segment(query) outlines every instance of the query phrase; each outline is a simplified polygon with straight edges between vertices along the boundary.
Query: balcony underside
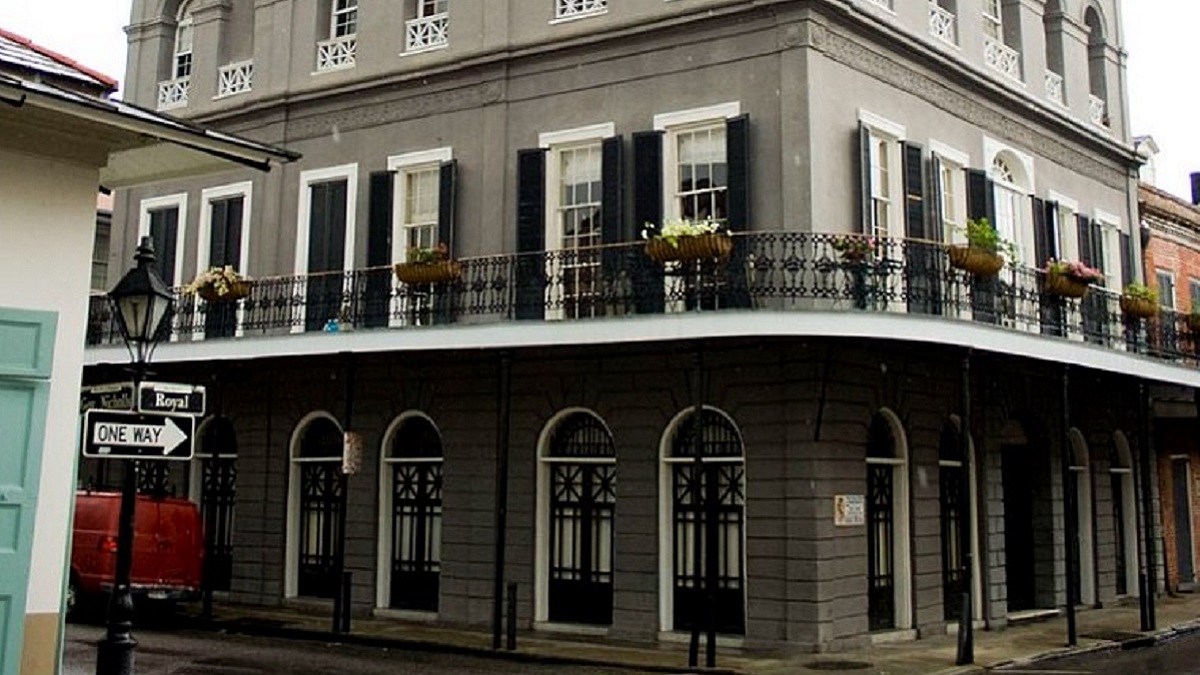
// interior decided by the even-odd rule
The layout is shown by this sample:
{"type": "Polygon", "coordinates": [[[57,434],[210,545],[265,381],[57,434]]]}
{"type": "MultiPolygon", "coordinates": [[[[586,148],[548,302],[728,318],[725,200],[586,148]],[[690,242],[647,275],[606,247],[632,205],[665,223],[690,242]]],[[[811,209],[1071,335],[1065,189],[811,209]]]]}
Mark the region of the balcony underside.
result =
{"type": "MultiPolygon", "coordinates": [[[[950,266],[942,244],[904,240],[885,241],[863,257],[848,259],[834,245],[838,237],[798,233],[758,233],[735,236],[730,256],[664,263],[649,259],[641,244],[458,260],[444,281],[410,284],[394,280],[391,267],[255,280],[248,297],[231,303],[210,303],[182,295],[170,338],[160,346],[155,361],[176,362],[364,352],[520,348],[574,344],[639,343],[710,338],[835,336],[954,345],[1126,374],[1185,386],[1200,386],[1200,335],[1194,335],[1184,316],[1168,311],[1144,320],[1123,315],[1116,295],[1094,286],[1083,299],[1064,298],[1048,293],[1039,270],[1008,265],[995,277],[978,277],[950,266]]],[[[87,364],[127,361],[101,297],[92,306],[87,364]]]]}

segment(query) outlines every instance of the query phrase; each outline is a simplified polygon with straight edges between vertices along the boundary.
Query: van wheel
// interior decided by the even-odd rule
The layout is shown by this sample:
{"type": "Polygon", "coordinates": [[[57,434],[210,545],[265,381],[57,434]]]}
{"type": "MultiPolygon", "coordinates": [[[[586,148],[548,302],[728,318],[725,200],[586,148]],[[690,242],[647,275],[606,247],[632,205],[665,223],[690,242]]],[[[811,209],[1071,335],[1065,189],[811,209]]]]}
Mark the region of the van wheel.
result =
{"type": "Polygon", "coordinates": [[[77,581],[72,574],[69,580],[66,592],[66,597],[65,601],[67,618],[72,619],[77,618],[79,599],[79,593],[77,581]]]}

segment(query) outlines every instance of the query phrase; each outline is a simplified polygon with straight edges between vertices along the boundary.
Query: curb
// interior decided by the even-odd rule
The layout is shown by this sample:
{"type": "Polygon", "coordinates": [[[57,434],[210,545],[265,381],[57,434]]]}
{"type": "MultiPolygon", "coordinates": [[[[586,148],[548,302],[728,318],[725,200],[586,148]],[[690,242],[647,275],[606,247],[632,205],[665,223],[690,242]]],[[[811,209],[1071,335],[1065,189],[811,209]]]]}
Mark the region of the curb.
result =
{"type": "Polygon", "coordinates": [[[715,675],[747,675],[741,671],[729,668],[692,667],[604,660],[582,656],[565,656],[518,650],[514,651],[494,650],[488,648],[444,643],[424,640],[313,630],[303,628],[241,625],[230,621],[215,621],[208,624],[199,623],[194,628],[201,631],[283,639],[340,644],[418,652],[434,652],[529,663],[537,663],[549,665],[574,665],[658,673],[676,674],[703,673],[715,675]]]}
{"type": "Polygon", "coordinates": [[[1145,634],[1138,637],[1120,641],[1112,641],[1086,647],[1070,647],[1054,650],[1031,656],[996,663],[987,667],[987,670],[1016,666],[1017,668],[1048,664],[1068,658],[1138,649],[1164,644],[1200,631],[1200,618],[1145,634]]]}

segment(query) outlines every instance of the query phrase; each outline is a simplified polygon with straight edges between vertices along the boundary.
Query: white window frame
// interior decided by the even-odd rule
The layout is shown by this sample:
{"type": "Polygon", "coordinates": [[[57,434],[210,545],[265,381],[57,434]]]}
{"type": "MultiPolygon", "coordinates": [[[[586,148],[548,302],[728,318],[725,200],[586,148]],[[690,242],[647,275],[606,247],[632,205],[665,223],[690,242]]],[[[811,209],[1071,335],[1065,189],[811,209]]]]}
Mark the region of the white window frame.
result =
{"type": "Polygon", "coordinates": [[[407,237],[404,206],[407,199],[407,179],[410,174],[436,168],[453,159],[453,152],[450,146],[389,156],[387,160],[387,170],[394,172],[393,181],[392,259],[398,262],[404,262],[407,258],[407,237]]]}
{"type": "Polygon", "coordinates": [[[870,136],[870,153],[872,165],[871,196],[871,212],[867,214],[868,226],[873,230],[869,235],[887,237],[905,237],[903,210],[904,201],[903,192],[903,173],[902,142],[907,139],[907,130],[903,125],[868,110],[860,109],[858,113],[858,121],[867,129],[870,136]],[[883,142],[889,150],[884,169],[887,178],[886,185],[877,185],[875,165],[878,161],[877,146],[883,142]],[[887,199],[886,222],[882,232],[876,225],[874,217],[875,211],[875,201],[877,197],[887,199]],[[879,193],[882,188],[887,188],[883,194],[879,193]]]}
{"type": "Polygon", "coordinates": [[[1176,296],[1177,292],[1176,283],[1176,276],[1173,270],[1159,267],[1155,267],[1155,285],[1158,291],[1159,303],[1160,308],[1173,311],[1176,310],[1176,296]],[[1165,293],[1159,280],[1160,276],[1165,276],[1170,280],[1171,288],[1171,293],[1165,293]]]}
{"type": "Polygon", "coordinates": [[[175,263],[173,272],[175,285],[182,285],[188,282],[183,278],[185,241],[187,230],[186,223],[188,200],[188,193],[177,193],[158,197],[143,199],[140,203],[140,209],[138,233],[138,239],[150,235],[150,211],[172,207],[176,207],[178,211],[175,253],[175,263]]]}
{"type": "Polygon", "coordinates": [[[970,166],[970,159],[968,154],[935,139],[929,139],[929,146],[931,154],[937,157],[941,166],[942,174],[937,176],[939,192],[943,198],[939,209],[941,213],[944,243],[966,244],[966,235],[961,229],[965,227],[967,214],[966,207],[967,191],[964,171],[970,166]],[[949,187],[945,180],[949,177],[949,187]],[[951,208],[947,209],[948,201],[951,208]]]}
{"type": "MultiPolygon", "coordinates": [[[[214,201],[239,196],[243,197],[241,228],[239,246],[239,259],[235,270],[243,275],[247,275],[249,262],[249,249],[251,222],[253,181],[243,181],[231,184],[202,190],[201,195],[199,221],[197,225],[197,235],[198,239],[196,263],[197,274],[209,267],[211,240],[211,223],[212,217],[211,206],[214,201]]],[[[236,311],[237,317],[235,335],[240,338],[244,333],[242,317],[243,309],[239,303],[236,311]]],[[[199,298],[193,298],[197,303],[199,298]]],[[[199,327],[203,328],[202,322],[199,327]]]]}
{"type": "Polygon", "coordinates": [[[1128,440],[1122,431],[1113,431],[1113,442],[1118,455],[1119,466],[1110,466],[1109,473],[1113,476],[1119,476],[1122,486],[1122,514],[1125,538],[1126,595],[1117,597],[1138,597],[1140,593],[1137,581],[1138,575],[1138,530],[1137,521],[1136,490],[1133,472],[1133,460],[1128,440]]]}
{"type": "Polygon", "coordinates": [[[1093,212],[1093,221],[1100,225],[1103,251],[1103,265],[1108,288],[1119,292],[1129,283],[1134,280],[1121,278],[1123,266],[1120,254],[1120,234],[1122,230],[1121,220],[1118,216],[1096,208],[1093,212]]]}
{"type": "MultiPolygon", "coordinates": [[[[1058,204],[1058,222],[1059,250],[1060,258],[1066,260],[1079,260],[1077,216],[1079,212],[1079,204],[1076,200],[1050,189],[1047,197],[1058,204]]],[[[1035,261],[1038,267],[1044,266],[1046,261],[1035,261]]]]}
{"type": "Polygon", "coordinates": [[[416,7],[416,14],[417,18],[427,18],[448,13],[449,0],[417,0],[416,7]]]}
{"type": "Polygon", "coordinates": [[[681,217],[681,213],[677,191],[679,181],[676,173],[678,154],[675,141],[679,132],[686,132],[720,124],[724,127],[725,121],[739,116],[741,112],[740,101],[733,101],[699,108],[656,114],[653,119],[654,130],[663,132],[662,164],[663,208],[663,220],[673,220],[681,217]]]}
{"type": "Polygon", "coordinates": [[[347,6],[339,9],[338,4],[340,0],[331,0],[330,9],[330,13],[329,38],[332,39],[353,37],[357,35],[357,28],[359,23],[358,12],[358,0],[346,0],[347,6]],[[339,34],[339,20],[343,15],[354,14],[353,24],[354,30],[339,34]]]}
{"type": "MultiPolygon", "coordinates": [[[[1034,243],[1031,200],[1027,199],[1034,194],[1035,178],[1033,158],[1030,154],[986,136],[983,140],[983,152],[986,170],[996,188],[994,196],[997,206],[997,221],[999,221],[999,200],[1004,196],[999,190],[1005,190],[1027,198],[1024,200],[1014,199],[1013,206],[1014,219],[1012,225],[1011,239],[1016,246],[1019,259],[1017,263],[1024,266],[1041,267],[1035,262],[1036,254],[1034,243]],[[1003,153],[1005,164],[1012,164],[1011,160],[1016,160],[1015,165],[1009,167],[1021,173],[1014,182],[998,179],[993,170],[997,158],[1003,153]]],[[[1008,236],[1000,228],[1001,222],[994,223],[1003,236],[1008,236]]]]}
{"type": "Polygon", "coordinates": [[[173,44],[171,67],[171,79],[189,78],[194,68],[194,47],[195,29],[194,18],[190,2],[184,2],[179,9],[173,44]],[[188,57],[187,73],[180,73],[180,59],[183,55],[188,57]],[[186,51],[181,51],[182,38],[186,32],[187,38],[187,47],[186,51]]]}
{"type": "Polygon", "coordinates": [[[607,0],[592,0],[593,7],[589,9],[584,9],[572,12],[564,12],[564,7],[571,2],[578,2],[582,0],[554,0],[554,18],[548,22],[552,25],[560,24],[603,15],[608,13],[608,4],[607,0]]]}
{"type": "MultiPolygon", "coordinates": [[[[294,273],[297,277],[307,276],[311,201],[310,188],[313,184],[343,179],[347,182],[345,241],[343,255],[343,272],[353,269],[355,262],[356,216],[358,173],[358,163],[352,163],[301,172],[299,180],[299,196],[294,273]]],[[[301,302],[297,309],[299,313],[298,324],[293,326],[292,333],[304,332],[307,307],[306,303],[301,302]]]]}
{"type": "Polygon", "coordinates": [[[994,39],[1003,44],[1005,43],[1004,37],[1003,18],[1003,4],[1002,0],[983,0],[981,4],[982,5],[981,12],[983,32],[985,36],[994,39]],[[989,11],[989,5],[993,5],[995,9],[995,14],[989,11]],[[989,31],[989,26],[994,27],[989,31]]]}
{"type": "Polygon", "coordinates": [[[286,531],[285,546],[284,599],[298,598],[298,564],[300,540],[300,520],[299,516],[300,496],[300,464],[306,462],[335,461],[334,457],[322,458],[298,458],[301,442],[311,423],[320,418],[328,419],[344,432],[343,427],[334,415],[324,410],[318,410],[305,415],[293,428],[289,445],[289,477],[287,495],[286,531]]]}

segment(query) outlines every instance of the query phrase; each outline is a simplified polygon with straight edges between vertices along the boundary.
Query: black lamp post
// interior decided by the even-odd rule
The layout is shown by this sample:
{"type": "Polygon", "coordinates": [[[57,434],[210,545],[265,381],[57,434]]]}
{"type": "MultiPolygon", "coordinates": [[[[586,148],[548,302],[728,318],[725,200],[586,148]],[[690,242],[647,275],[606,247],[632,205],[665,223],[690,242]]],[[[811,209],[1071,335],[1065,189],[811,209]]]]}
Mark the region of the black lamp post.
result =
{"type": "MultiPolygon", "coordinates": [[[[119,328],[131,356],[135,398],[137,386],[144,377],[149,359],[173,313],[174,296],[154,268],[155,257],[150,237],[143,237],[135,255],[137,266],[127,272],[107,296],[118,319],[119,328]]],[[[133,675],[136,641],[131,635],[133,608],[130,586],[136,495],[136,466],[133,460],[126,459],[119,518],[116,566],[107,619],[106,635],[98,644],[96,675],[133,675]]]]}

